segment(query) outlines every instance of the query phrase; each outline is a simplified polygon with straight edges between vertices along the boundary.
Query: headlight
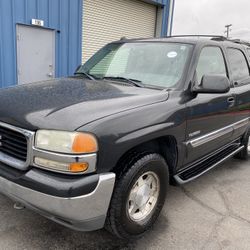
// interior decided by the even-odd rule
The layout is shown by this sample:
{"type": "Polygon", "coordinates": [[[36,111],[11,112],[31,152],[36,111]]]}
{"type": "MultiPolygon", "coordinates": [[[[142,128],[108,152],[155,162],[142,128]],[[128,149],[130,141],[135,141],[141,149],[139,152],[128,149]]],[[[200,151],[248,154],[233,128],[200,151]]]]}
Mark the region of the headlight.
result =
{"type": "Polygon", "coordinates": [[[87,133],[73,132],[58,131],[50,130],[39,130],[36,134],[35,143],[35,147],[37,148],[61,153],[76,154],[93,153],[98,151],[97,141],[95,137],[92,135],[87,133]]]}
{"type": "Polygon", "coordinates": [[[53,170],[56,171],[68,173],[76,173],[91,172],[95,171],[96,158],[96,154],[95,154],[98,150],[98,146],[97,141],[94,135],[88,133],[74,132],[59,131],[49,130],[38,130],[35,137],[34,160],[35,166],[53,170]],[[36,153],[38,149],[43,149],[42,156],[36,153]],[[66,153],[66,159],[64,158],[66,153]]]}

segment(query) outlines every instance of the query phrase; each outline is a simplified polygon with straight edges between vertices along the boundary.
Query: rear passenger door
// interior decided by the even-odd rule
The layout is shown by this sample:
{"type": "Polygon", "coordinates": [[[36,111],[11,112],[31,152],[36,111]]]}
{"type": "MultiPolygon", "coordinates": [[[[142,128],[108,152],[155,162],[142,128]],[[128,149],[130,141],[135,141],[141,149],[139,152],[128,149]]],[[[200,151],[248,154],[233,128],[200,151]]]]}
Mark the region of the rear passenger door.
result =
{"type": "MultiPolygon", "coordinates": [[[[187,104],[187,128],[186,139],[187,151],[186,158],[184,161],[184,165],[188,165],[204,156],[215,151],[228,143],[232,141],[233,130],[231,126],[235,121],[233,113],[235,108],[235,97],[232,88],[228,93],[222,94],[199,94],[191,99],[187,104]]],[[[196,67],[196,73],[197,77],[196,84],[200,84],[201,80],[204,75],[222,75],[228,77],[228,72],[223,51],[220,47],[214,46],[207,46],[202,49],[196,67]]]]}
{"type": "Polygon", "coordinates": [[[249,55],[243,49],[228,47],[227,50],[227,54],[229,65],[231,78],[233,82],[234,86],[234,90],[236,97],[236,101],[235,120],[238,124],[235,126],[234,137],[238,136],[238,137],[242,135],[246,130],[247,126],[249,125],[250,109],[250,79],[249,60],[249,55]]]}

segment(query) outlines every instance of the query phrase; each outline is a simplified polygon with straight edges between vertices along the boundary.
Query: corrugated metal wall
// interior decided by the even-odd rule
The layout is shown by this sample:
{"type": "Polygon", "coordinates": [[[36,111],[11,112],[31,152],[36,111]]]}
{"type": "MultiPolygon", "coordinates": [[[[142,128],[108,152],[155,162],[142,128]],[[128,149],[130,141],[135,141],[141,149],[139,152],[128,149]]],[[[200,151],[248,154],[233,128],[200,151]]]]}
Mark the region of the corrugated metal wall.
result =
{"type": "Polygon", "coordinates": [[[26,24],[30,24],[32,18],[41,19],[45,21],[45,27],[51,28],[57,30],[56,35],[56,76],[63,76],[72,74],[77,66],[77,65],[81,63],[81,28],[82,6],[82,0],[0,0],[0,87],[6,87],[16,84],[17,80],[16,57],[16,23],[26,24]]]}

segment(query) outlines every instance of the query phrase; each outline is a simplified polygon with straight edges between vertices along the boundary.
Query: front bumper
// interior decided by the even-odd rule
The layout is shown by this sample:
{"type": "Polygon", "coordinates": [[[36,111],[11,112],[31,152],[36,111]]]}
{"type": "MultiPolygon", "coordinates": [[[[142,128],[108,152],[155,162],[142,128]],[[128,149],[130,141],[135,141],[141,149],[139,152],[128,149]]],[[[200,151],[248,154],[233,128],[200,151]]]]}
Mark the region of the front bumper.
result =
{"type": "MultiPolygon", "coordinates": [[[[5,195],[44,216],[58,223],[76,230],[85,231],[90,231],[102,228],[104,225],[115,182],[115,174],[112,173],[99,174],[99,179],[95,188],[92,192],[86,194],[73,197],[62,197],[44,193],[21,185],[14,182],[3,177],[0,177],[0,192],[5,195]]],[[[85,178],[91,178],[86,176],[85,178]]]]}

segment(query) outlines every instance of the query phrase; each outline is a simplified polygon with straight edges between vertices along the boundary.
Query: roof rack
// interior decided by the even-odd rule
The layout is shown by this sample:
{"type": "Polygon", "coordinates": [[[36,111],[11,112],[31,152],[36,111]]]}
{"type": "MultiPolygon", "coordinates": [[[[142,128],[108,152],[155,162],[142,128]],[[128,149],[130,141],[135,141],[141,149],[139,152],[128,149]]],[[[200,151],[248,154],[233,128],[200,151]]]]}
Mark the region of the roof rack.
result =
{"type": "Polygon", "coordinates": [[[174,38],[191,37],[204,37],[211,38],[211,40],[218,41],[227,41],[239,44],[242,44],[250,47],[250,41],[247,41],[239,39],[231,39],[221,35],[177,35],[173,36],[168,36],[165,38],[174,38]]]}
{"type": "Polygon", "coordinates": [[[179,38],[184,37],[203,37],[212,38],[214,41],[214,38],[220,40],[218,39],[225,41],[223,40],[227,40],[227,38],[221,35],[176,35],[172,36],[168,36],[165,38],[176,38],[181,37],[179,38]]]}
{"type": "Polygon", "coordinates": [[[243,40],[239,39],[229,39],[227,40],[238,44],[242,44],[250,47],[250,42],[248,41],[243,40]]]}

